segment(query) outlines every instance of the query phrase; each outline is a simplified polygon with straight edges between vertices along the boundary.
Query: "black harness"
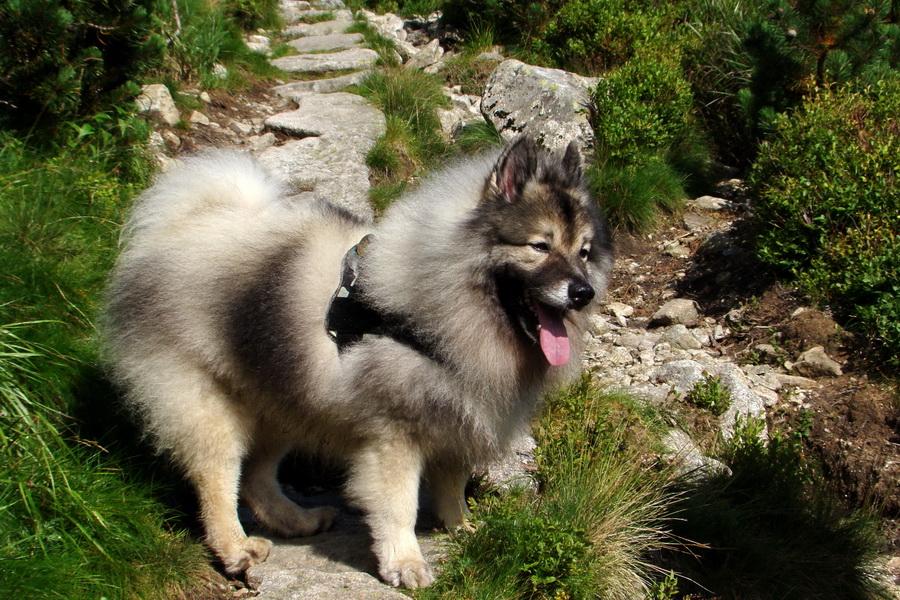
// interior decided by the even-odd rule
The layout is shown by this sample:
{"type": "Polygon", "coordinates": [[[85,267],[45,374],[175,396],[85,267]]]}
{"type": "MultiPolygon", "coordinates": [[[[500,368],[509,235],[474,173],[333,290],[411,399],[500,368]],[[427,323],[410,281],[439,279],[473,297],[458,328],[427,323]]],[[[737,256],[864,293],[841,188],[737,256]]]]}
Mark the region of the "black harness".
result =
{"type": "Polygon", "coordinates": [[[438,352],[435,344],[429,339],[421,334],[408,319],[397,315],[380,311],[367,302],[358,284],[359,271],[361,260],[372,237],[369,233],[360,242],[349,249],[342,260],[340,284],[333,295],[326,316],[325,325],[329,336],[333,339],[341,353],[367,336],[379,336],[388,337],[439,363],[444,363],[444,359],[438,352]]]}

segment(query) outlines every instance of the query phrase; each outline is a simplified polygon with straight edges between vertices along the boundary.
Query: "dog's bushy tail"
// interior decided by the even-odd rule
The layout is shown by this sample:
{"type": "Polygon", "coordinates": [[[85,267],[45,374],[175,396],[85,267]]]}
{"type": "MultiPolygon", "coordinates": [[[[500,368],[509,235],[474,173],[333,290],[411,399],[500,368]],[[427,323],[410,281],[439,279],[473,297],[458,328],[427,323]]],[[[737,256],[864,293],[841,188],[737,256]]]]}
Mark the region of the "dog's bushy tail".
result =
{"type": "Polygon", "coordinates": [[[153,230],[184,222],[205,213],[223,211],[243,213],[249,218],[277,204],[284,195],[282,184],[269,175],[258,163],[245,154],[219,151],[205,153],[182,160],[179,164],[161,175],[152,187],[145,191],[137,200],[131,215],[123,230],[121,243],[126,243],[141,232],[153,230]]]}

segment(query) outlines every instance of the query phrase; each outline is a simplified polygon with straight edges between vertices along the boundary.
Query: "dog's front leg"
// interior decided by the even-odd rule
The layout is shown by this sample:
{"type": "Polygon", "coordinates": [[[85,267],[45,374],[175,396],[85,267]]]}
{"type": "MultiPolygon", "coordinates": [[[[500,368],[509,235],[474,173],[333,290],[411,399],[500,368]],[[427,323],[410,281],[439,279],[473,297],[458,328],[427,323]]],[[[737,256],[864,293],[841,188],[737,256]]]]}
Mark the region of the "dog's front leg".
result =
{"type": "Polygon", "coordinates": [[[415,589],[429,586],[433,581],[432,571],[422,556],[414,531],[418,507],[418,491],[423,468],[423,457],[416,446],[400,436],[374,440],[362,447],[353,460],[348,488],[349,495],[365,511],[374,541],[373,549],[379,564],[379,574],[388,584],[415,589]]]}

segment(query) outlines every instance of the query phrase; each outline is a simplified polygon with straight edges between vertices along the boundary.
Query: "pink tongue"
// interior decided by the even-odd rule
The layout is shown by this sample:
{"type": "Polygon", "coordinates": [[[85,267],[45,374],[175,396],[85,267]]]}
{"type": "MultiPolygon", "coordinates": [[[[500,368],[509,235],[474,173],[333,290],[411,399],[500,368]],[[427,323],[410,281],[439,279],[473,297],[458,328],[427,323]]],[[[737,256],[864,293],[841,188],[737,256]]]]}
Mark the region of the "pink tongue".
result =
{"type": "Polygon", "coordinates": [[[570,348],[568,336],[562,319],[555,313],[548,311],[539,303],[535,301],[534,306],[541,328],[539,337],[542,350],[549,363],[553,366],[562,366],[568,362],[570,354],[570,348]]]}

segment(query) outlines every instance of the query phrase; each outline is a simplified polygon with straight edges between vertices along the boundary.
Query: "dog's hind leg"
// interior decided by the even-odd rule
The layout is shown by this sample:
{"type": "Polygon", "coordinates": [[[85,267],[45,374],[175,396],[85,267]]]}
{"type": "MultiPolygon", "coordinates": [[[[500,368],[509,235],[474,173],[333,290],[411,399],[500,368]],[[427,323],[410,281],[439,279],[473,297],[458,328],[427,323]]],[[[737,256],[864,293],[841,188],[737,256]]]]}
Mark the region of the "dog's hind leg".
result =
{"type": "Polygon", "coordinates": [[[250,421],[228,397],[226,393],[202,371],[189,371],[182,365],[170,365],[160,372],[168,373],[168,380],[157,384],[162,398],[153,410],[156,429],[161,435],[161,443],[170,449],[175,460],[183,466],[198,495],[207,544],[220,558],[226,571],[231,574],[241,573],[254,564],[266,561],[273,543],[263,538],[247,536],[238,520],[237,503],[241,465],[251,432],[248,428],[250,421]]]}
{"type": "Polygon", "coordinates": [[[277,480],[277,472],[280,461],[290,447],[289,443],[271,436],[257,436],[266,439],[257,440],[245,465],[245,475],[240,494],[248,504],[259,522],[275,534],[285,537],[309,536],[330,529],[337,512],[334,508],[326,506],[309,509],[303,509],[285,496],[277,480]]]}
{"type": "Polygon", "coordinates": [[[426,587],[433,582],[433,575],[421,552],[414,531],[418,507],[418,493],[423,467],[423,457],[415,446],[402,439],[385,437],[372,442],[361,449],[353,459],[348,487],[349,496],[365,511],[374,541],[373,549],[379,562],[379,575],[389,584],[414,589],[426,587]]]}
{"type": "Polygon", "coordinates": [[[465,497],[465,487],[468,482],[471,470],[460,466],[438,465],[430,465],[428,471],[428,479],[431,497],[435,513],[446,528],[451,529],[458,528],[471,529],[467,520],[470,514],[465,497]]]}

